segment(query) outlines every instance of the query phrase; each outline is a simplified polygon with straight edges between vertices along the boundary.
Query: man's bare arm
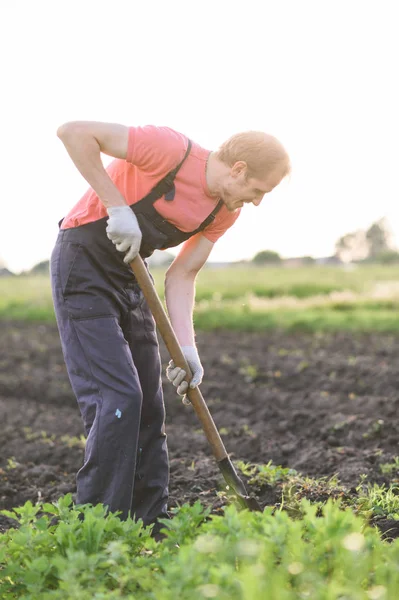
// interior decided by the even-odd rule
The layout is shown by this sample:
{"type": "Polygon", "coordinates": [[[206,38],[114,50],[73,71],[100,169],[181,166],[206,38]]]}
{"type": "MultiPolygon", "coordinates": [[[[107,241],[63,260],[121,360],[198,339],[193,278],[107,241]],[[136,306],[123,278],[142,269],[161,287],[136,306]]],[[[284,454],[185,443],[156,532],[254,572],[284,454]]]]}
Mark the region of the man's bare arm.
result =
{"type": "Polygon", "coordinates": [[[126,201],[108,175],[102,163],[101,152],[116,158],[125,159],[127,154],[128,140],[128,127],[118,124],[85,121],[67,122],[60,126],[57,131],[58,136],[64,144],[72,160],[79,171],[96,193],[106,208],[126,205],[126,201]]]}
{"type": "Polygon", "coordinates": [[[198,273],[208,258],[212,249],[214,244],[206,238],[200,232],[187,241],[183,246],[180,252],[168,270],[165,277],[165,297],[169,316],[174,330],[181,346],[195,346],[195,337],[193,323],[193,314],[195,295],[195,280],[198,273]]]}

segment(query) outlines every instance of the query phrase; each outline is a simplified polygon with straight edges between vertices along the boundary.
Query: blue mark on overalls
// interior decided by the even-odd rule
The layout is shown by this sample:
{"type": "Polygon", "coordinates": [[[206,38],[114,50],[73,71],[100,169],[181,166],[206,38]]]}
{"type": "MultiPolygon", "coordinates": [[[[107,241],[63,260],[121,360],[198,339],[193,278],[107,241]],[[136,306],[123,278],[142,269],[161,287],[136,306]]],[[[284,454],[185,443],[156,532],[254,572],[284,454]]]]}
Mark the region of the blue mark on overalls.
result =
{"type": "Polygon", "coordinates": [[[115,416],[116,414],[117,418],[121,418],[122,413],[121,413],[120,409],[116,409],[115,416]]]}

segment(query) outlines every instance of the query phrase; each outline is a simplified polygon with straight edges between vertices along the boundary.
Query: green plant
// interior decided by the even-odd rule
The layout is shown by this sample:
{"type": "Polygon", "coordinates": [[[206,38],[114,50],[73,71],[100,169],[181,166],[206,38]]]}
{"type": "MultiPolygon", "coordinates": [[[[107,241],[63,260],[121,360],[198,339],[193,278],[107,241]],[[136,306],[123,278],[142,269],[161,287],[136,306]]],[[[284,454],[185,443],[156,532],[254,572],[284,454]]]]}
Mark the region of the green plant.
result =
{"type": "Polygon", "coordinates": [[[355,509],[357,513],[362,514],[367,518],[377,516],[381,516],[392,519],[399,520],[399,487],[396,485],[392,485],[387,488],[385,484],[381,485],[375,484],[365,486],[357,486],[359,496],[355,502],[355,509]]]}
{"type": "Polygon", "coordinates": [[[380,465],[380,469],[383,474],[391,475],[394,471],[399,471],[399,458],[398,456],[394,457],[394,458],[392,463],[384,463],[380,465]]]}
{"type": "Polygon", "coordinates": [[[297,473],[294,469],[286,468],[279,466],[273,465],[271,460],[265,465],[246,463],[237,460],[237,468],[240,469],[243,474],[250,478],[248,483],[251,485],[256,485],[260,487],[266,484],[273,486],[277,484],[288,480],[297,473]]]}
{"type": "Polygon", "coordinates": [[[108,514],[103,506],[73,506],[69,495],[52,504],[26,505],[3,513],[19,520],[19,528],[0,533],[0,598],[10,600],[133,600],[185,600],[214,598],[225,600],[296,600],[307,598],[324,600],[353,599],[396,599],[399,586],[399,543],[384,543],[375,529],[368,527],[364,519],[330,498],[326,503],[313,503],[304,499],[298,504],[298,518],[294,519],[285,511],[268,507],[262,512],[239,511],[233,506],[226,507],[223,515],[211,515],[198,503],[192,506],[185,505],[175,510],[173,520],[165,520],[166,536],[162,543],[156,543],[150,536],[150,531],[131,519],[122,522],[116,515],[108,514]]]}
{"type": "Polygon", "coordinates": [[[362,434],[362,437],[367,438],[372,438],[381,436],[383,430],[384,424],[384,420],[382,419],[378,419],[372,423],[369,428],[366,432],[362,434]]]}
{"type": "Polygon", "coordinates": [[[7,458],[7,464],[6,469],[8,470],[12,470],[18,467],[18,463],[15,459],[15,457],[11,457],[7,458]]]}

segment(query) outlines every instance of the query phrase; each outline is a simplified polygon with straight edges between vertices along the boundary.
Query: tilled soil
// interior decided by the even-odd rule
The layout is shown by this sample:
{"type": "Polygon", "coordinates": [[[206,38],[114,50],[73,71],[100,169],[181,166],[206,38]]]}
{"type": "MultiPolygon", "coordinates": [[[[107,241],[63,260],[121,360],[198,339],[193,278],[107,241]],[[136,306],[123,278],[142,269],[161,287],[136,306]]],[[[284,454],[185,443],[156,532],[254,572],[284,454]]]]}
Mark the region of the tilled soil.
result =
{"type": "MultiPolygon", "coordinates": [[[[241,333],[227,332],[198,332],[197,341],[205,372],[201,390],[232,460],[259,463],[274,463],[313,477],[337,475],[342,484],[353,490],[363,473],[369,482],[388,483],[399,474],[383,475],[381,465],[392,461],[398,455],[399,355],[399,337],[385,334],[364,335],[347,333],[332,334],[241,333]]],[[[65,369],[56,326],[49,324],[32,324],[2,321],[0,327],[0,509],[16,507],[28,501],[55,501],[59,496],[76,490],[75,476],[83,461],[82,423],[65,369]]],[[[224,499],[220,495],[222,479],[193,409],[182,404],[164,376],[164,386],[171,471],[171,507],[199,499],[215,511],[219,511],[224,499]]],[[[258,491],[258,499],[262,506],[277,500],[267,487],[258,491]]],[[[9,525],[9,519],[0,515],[0,531],[9,525]]],[[[169,359],[162,343],[161,354],[164,368],[169,359]]]]}

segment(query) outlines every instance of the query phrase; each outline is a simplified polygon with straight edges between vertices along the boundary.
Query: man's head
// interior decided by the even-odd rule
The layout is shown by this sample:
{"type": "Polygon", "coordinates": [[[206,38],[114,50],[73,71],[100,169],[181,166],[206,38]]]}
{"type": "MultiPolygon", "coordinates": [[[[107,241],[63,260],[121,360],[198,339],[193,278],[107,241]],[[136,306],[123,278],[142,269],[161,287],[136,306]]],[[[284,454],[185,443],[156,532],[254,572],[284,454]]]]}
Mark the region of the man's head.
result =
{"type": "Polygon", "coordinates": [[[274,137],[266,133],[255,131],[249,131],[234,135],[221,145],[217,152],[213,153],[210,158],[208,185],[213,193],[221,197],[229,210],[233,211],[247,203],[259,205],[264,195],[273,190],[290,171],[290,162],[287,152],[279,141],[274,137]]]}

